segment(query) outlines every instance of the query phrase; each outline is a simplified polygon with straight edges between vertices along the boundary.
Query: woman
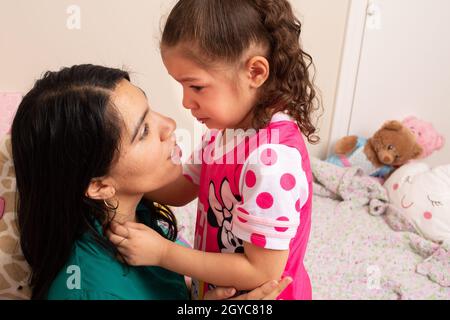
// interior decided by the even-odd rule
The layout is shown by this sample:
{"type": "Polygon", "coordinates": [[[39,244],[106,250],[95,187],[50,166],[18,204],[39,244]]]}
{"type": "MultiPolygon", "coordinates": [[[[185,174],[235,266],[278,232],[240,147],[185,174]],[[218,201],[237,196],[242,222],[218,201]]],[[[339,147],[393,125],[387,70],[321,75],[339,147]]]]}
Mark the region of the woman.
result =
{"type": "MultiPolygon", "coordinates": [[[[23,253],[32,269],[31,283],[34,299],[188,299],[188,292],[183,276],[157,267],[134,267],[124,264],[114,245],[104,236],[112,221],[122,223],[129,221],[144,223],[172,241],[177,239],[176,219],[168,207],[143,200],[144,194],[161,188],[172,182],[180,172],[178,149],[174,138],[175,122],[151,110],[143,91],[130,83],[130,76],[124,71],[92,65],[80,65],[45,74],[25,97],[19,107],[12,126],[12,147],[19,197],[17,209],[23,253]]],[[[274,283],[268,284],[241,298],[272,298],[289,283],[289,278],[273,290],[274,283]]],[[[208,298],[226,298],[235,294],[222,288],[212,293],[208,298]]]]}

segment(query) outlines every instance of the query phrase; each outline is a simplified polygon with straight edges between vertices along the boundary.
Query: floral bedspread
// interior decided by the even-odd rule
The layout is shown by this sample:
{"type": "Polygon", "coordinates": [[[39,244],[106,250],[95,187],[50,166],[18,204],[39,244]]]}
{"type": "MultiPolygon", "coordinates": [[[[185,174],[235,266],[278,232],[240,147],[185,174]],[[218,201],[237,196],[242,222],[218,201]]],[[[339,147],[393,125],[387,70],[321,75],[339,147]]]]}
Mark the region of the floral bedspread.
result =
{"type": "MultiPolygon", "coordinates": [[[[313,201],[312,227],[305,260],[305,264],[311,279],[313,290],[313,299],[365,300],[370,299],[450,299],[450,289],[448,281],[450,270],[449,246],[437,246],[410,232],[400,232],[392,230],[381,215],[385,211],[387,202],[385,190],[376,183],[361,176],[357,170],[348,170],[344,173],[328,168],[328,165],[313,159],[312,166],[316,180],[313,201]],[[344,181],[341,185],[336,179],[344,181]]],[[[174,209],[179,224],[180,236],[186,243],[193,244],[196,215],[196,200],[185,207],[174,209]]]]}
{"type": "Polygon", "coordinates": [[[305,260],[305,264],[311,279],[313,290],[313,299],[355,299],[450,299],[450,288],[442,286],[429,279],[421,269],[427,268],[423,257],[418,253],[417,240],[414,234],[407,232],[396,232],[389,227],[382,217],[370,215],[367,207],[361,207],[357,209],[336,210],[341,202],[328,198],[317,196],[313,197],[313,212],[311,233],[305,260]]]}

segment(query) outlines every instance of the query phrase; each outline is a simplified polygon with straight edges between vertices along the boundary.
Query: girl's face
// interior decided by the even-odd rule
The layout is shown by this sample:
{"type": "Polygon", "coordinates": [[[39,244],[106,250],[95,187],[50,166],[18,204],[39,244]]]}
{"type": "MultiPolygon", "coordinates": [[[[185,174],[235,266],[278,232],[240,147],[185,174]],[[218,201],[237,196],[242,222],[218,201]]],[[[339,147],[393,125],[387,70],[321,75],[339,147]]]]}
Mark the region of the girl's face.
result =
{"type": "Polygon", "coordinates": [[[230,66],[224,64],[215,68],[210,68],[207,70],[186,56],[185,51],[182,46],[178,46],[171,48],[163,48],[162,53],[162,59],[170,75],[183,86],[183,106],[191,111],[192,115],[199,121],[203,123],[209,128],[221,129],[230,128],[246,128],[250,127],[252,118],[252,109],[256,100],[256,92],[251,86],[244,68],[237,70],[236,67],[230,66]]]}
{"type": "Polygon", "coordinates": [[[146,97],[142,90],[125,80],[117,86],[112,97],[112,101],[123,118],[123,123],[119,157],[110,170],[109,177],[113,179],[117,195],[134,196],[158,189],[174,181],[181,171],[181,167],[179,163],[179,149],[176,145],[173,135],[176,125],[173,120],[151,110],[146,97]]]}

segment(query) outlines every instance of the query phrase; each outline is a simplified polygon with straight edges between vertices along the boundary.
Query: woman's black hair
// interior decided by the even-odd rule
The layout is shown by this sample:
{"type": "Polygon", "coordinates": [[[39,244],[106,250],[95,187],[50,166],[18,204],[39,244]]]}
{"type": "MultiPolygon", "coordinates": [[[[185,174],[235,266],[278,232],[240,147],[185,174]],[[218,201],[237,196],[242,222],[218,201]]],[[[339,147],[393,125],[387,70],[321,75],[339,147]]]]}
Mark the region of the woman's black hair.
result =
{"type": "MultiPolygon", "coordinates": [[[[119,83],[124,80],[130,80],[129,74],[122,70],[92,65],[78,65],[55,72],[46,72],[42,79],[38,80],[32,89],[23,99],[15,116],[12,127],[12,151],[18,189],[17,209],[20,237],[20,242],[24,255],[32,270],[30,285],[33,290],[33,299],[44,299],[52,282],[70,257],[74,243],[82,235],[87,232],[115,257],[118,252],[114,245],[96,231],[95,223],[100,223],[104,232],[109,226],[114,214],[102,201],[93,200],[86,196],[86,191],[92,179],[106,176],[118,157],[120,146],[123,120],[111,100],[111,94],[119,83]]],[[[176,220],[169,208],[146,201],[150,214],[150,226],[168,239],[174,240],[177,235],[176,220]],[[168,226],[168,231],[162,231],[159,221],[168,226]]]]}

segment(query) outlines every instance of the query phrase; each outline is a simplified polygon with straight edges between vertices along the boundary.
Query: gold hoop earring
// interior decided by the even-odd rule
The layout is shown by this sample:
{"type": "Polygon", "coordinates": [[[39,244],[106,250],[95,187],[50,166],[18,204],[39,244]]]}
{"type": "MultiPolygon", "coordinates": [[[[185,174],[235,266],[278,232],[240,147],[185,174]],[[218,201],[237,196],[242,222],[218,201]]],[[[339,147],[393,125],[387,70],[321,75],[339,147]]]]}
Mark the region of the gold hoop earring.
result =
{"type": "Polygon", "coordinates": [[[116,205],[114,206],[109,203],[105,200],[103,200],[105,205],[107,208],[108,209],[115,212],[118,209],[119,205],[119,200],[116,199],[116,205]]]}

